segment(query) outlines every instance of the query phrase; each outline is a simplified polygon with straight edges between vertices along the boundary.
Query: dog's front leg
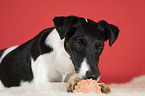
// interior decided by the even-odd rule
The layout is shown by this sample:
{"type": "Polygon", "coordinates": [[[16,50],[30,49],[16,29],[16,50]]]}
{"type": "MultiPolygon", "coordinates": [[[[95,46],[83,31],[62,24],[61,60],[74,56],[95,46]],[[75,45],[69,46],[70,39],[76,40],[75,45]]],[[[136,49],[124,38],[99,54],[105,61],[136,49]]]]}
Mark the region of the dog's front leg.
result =
{"type": "Polygon", "coordinates": [[[82,80],[78,75],[75,74],[69,79],[67,88],[67,92],[73,92],[74,86],[77,85],[78,82],[82,80]]]}
{"type": "Polygon", "coordinates": [[[111,88],[103,83],[100,83],[99,85],[101,88],[101,92],[107,94],[111,92],[111,88]]]}

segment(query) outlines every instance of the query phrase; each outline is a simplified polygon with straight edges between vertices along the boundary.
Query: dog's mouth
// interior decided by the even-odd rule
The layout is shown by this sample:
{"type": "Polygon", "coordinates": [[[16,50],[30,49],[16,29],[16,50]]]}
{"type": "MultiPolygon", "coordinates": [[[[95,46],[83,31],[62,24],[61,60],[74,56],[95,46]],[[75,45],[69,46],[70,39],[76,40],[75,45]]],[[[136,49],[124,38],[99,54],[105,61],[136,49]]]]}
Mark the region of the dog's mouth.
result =
{"type": "MultiPolygon", "coordinates": [[[[88,79],[92,78],[92,79],[97,81],[98,79],[99,81],[100,76],[100,72],[98,67],[96,66],[95,65],[96,65],[95,63],[93,69],[91,66],[90,68],[90,65],[88,63],[86,58],[85,57],[79,67],[75,66],[76,70],[76,72],[81,79],[88,79]]],[[[93,64],[92,63],[92,65],[93,65],[93,64]]]]}

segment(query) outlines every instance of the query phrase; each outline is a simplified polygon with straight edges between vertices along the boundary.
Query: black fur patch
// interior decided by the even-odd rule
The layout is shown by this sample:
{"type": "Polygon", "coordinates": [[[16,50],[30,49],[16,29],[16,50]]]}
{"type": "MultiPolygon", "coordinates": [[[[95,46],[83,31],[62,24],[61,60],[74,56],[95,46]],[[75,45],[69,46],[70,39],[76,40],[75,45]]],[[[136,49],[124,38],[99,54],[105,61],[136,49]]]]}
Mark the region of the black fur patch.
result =
{"type": "MultiPolygon", "coordinates": [[[[32,69],[31,66],[31,56],[35,61],[37,57],[42,54],[51,52],[52,50],[52,48],[47,45],[46,47],[45,42],[46,37],[50,34],[49,33],[55,28],[49,28],[51,29],[46,29],[40,33],[33,39],[27,42],[22,45],[21,45],[14,50],[7,54],[2,61],[0,65],[0,78],[5,87],[19,86],[21,82],[22,81],[26,81],[31,82],[34,76],[33,75],[32,69]]],[[[3,51],[4,50],[0,51],[0,55],[2,55],[3,51]]]]}
{"type": "Polygon", "coordinates": [[[34,39],[34,41],[32,45],[31,52],[31,54],[34,60],[36,60],[38,56],[44,54],[44,53],[48,53],[54,50],[49,46],[45,44],[45,40],[50,33],[54,28],[49,28],[42,31],[42,32],[37,35],[34,39]]]}
{"type": "Polygon", "coordinates": [[[23,80],[24,81],[31,81],[33,77],[33,75],[31,67],[31,57],[30,59],[31,55],[30,52],[31,46],[28,46],[32,44],[32,40],[20,46],[14,50],[9,53],[2,61],[0,65],[0,78],[5,87],[18,86],[19,86],[21,81],[23,80]]]}

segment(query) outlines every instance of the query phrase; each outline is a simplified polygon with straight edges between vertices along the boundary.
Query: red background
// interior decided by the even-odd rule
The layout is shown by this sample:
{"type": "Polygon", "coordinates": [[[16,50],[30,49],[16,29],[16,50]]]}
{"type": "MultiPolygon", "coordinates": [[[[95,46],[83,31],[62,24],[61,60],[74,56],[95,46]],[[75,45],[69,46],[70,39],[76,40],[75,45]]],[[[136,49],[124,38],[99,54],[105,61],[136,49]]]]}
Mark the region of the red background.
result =
{"type": "Polygon", "coordinates": [[[110,49],[108,41],[104,44],[106,45],[102,55],[101,54],[100,62],[99,66],[102,73],[102,81],[109,83],[119,83],[126,82],[132,79],[133,77],[145,74],[145,30],[144,32],[145,24],[145,1],[143,0],[87,0],[0,0],[0,49],[6,48],[14,45],[21,44],[27,41],[32,38],[39,33],[42,29],[54,26],[52,20],[54,16],[60,16],[75,15],[89,18],[95,21],[101,20],[103,19],[118,26],[120,30],[119,38],[110,49]]]}

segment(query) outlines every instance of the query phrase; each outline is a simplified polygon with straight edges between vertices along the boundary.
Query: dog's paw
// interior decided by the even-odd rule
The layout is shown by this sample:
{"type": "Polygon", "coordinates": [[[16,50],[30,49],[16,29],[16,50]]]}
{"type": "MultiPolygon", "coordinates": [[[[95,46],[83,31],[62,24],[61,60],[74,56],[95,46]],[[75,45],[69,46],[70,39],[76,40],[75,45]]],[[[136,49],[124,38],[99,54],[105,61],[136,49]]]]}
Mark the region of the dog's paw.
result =
{"type": "Polygon", "coordinates": [[[69,80],[67,88],[67,92],[73,92],[75,85],[77,85],[78,82],[82,80],[82,79],[79,78],[81,77],[75,76],[73,77],[69,80]]]}
{"type": "Polygon", "coordinates": [[[101,87],[101,92],[107,94],[111,92],[111,88],[108,86],[102,83],[98,85],[101,87]]]}

